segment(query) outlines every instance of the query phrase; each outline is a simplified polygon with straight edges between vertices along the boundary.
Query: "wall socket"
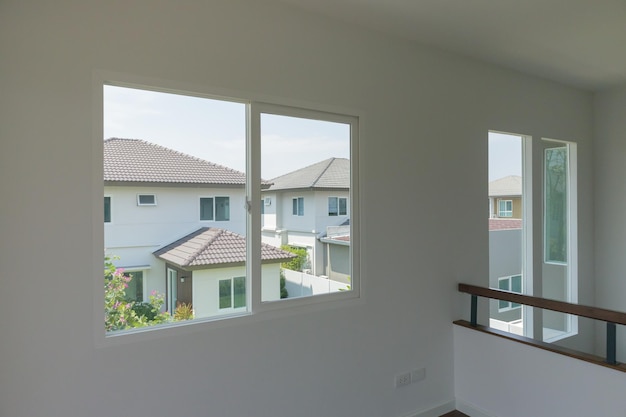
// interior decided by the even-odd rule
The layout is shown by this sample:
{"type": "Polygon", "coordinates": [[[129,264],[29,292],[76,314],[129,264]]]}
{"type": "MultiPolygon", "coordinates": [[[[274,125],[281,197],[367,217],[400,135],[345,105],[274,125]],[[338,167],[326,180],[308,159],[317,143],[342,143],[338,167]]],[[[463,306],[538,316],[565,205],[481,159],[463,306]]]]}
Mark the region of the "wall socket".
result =
{"type": "Polygon", "coordinates": [[[411,371],[396,375],[395,378],[395,387],[397,388],[408,385],[412,383],[420,381],[426,378],[426,368],[420,368],[411,371]]]}

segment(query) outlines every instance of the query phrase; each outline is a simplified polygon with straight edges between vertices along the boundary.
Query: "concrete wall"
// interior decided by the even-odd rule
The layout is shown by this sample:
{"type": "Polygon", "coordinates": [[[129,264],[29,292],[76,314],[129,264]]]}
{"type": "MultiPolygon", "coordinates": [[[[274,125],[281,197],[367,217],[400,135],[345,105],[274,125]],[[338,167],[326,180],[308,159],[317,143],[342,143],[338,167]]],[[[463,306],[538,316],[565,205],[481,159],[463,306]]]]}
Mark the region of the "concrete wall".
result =
{"type": "Polygon", "coordinates": [[[456,282],[488,284],[487,179],[487,134],[490,129],[571,140],[579,144],[580,277],[592,275],[591,121],[592,99],[588,93],[349,26],[268,0],[147,1],[5,0],[0,3],[0,196],[0,318],[0,415],[14,417],[103,416],[117,415],[152,416],[331,416],[396,417],[452,407],[455,394],[452,320],[460,317],[470,300],[456,292],[456,282]],[[360,115],[360,178],[362,299],[336,308],[316,306],[229,320],[220,326],[187,326],[131,339],[118,338],[104,345],[98,343],[100,308],[95,284],[101,279],[103,246],[101,140],[92,77],[100,69],[138,76],[146,84],[159,83],[207,93],[219,93],[360,115]],[[425,366],[427,379],[399,390],[393,387],[394,375],[425,366]]]}

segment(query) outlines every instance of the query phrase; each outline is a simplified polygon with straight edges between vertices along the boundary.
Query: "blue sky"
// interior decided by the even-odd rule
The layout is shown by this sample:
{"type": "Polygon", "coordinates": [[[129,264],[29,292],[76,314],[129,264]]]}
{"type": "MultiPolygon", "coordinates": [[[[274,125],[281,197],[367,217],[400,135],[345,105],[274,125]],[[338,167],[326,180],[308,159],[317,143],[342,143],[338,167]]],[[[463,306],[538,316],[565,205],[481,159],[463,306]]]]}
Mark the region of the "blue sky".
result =
{"type": "MultiPolygon", "coordinates": [[[[245,167],[245,105],[240,103],[110,86],[104,86],[104,138],[115,137],[141,139],[189,154],[209,161],[242,171],[245,167]]],[[[262,115],[262,178],[270,179],[331,157],[349,158],[349,125],[270,115],[262,115]]]]}

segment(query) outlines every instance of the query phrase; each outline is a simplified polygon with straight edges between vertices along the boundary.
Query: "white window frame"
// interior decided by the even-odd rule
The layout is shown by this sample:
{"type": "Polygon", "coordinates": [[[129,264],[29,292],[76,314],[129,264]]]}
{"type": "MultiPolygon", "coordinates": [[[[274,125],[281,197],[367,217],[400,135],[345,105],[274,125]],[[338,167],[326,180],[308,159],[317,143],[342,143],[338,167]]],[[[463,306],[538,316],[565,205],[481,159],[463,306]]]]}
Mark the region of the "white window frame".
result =
{"type": "Polygon", "coordinates": [[[135,272],[142,272],[142,300],[138,302],[144,302],[147,298],[147,283],[148,271],[151,269],[150,266],[140,266],[138,267],[122,267],[124,270],[124,274],[128,274],[132,275],[135,272]]]}
{"type": "MultiPolygon", "coordinates": [[[[109,221],[106,221],[106,216],[104,216],[104,224],[111,224],[113,221],[113,209],[112,207],[113,203],[113,199],[111,195],[106,195],[106,194],[102,197],[104,197],[104,199],[109,199],[109,221]]],[[[103,199],[103,204],[104,204],[104,200],[103,199]]]]}
{"type": "Polygon", "coordinates": [[[328,198],[328,216],[332,217],[345,216],[347,215],[348,211],[348,200],[346,197],[330,196],[328,198]],[[335,214],[331,213],[331,199],[335,199],[337,203],[336,204],[337,210],[335,214]],[[341,200],[345,201],[345,212],[342,213],[341,206],[341,200]]]}
{"type": "Polygon", "coordinates": [[[199,221],[204,222],[226,222],[230,221],[230,205],[231,197],[226,195],[207,195],[205,196],[199,196],[198,201],[198,217],[199,221]],[[216,200],[218,198],[228,198],[229,209],[228,214],[228,219],[224,220],[218,220],[216,215],[217,211],[217,207],[216,200]],[[213,202],[212,207],[212,219],[202,219],[201,216],[202,213],[201,208],[201,200],[210,198],[213,202]]]}
{"type": "Polygon", "coordinates": [[[102,136],[103,124],[103,85],[109,85],[170,93],[242,103],[247,105],[246,130],[246,205],[248,213],[246,225],[247,262],[246,267],[247,308],[244,312],[163,325],[110,333],[105,333],[102,319],[103,288],[102,281],[102,259],[104,235],[102,224],[94,225],[93,257],[94,297],[93,323],[96,346],[103,347],[131,342],[152,340],[156,338],[193,333],[203,329],[250,323],[270,317],[283,317],[304,312],[327,311],[327,303],[338,303],[343,307],[362,305],[362,272],[360,266],[360,250],[359,139],[359,112],[341,107],[300,102],[290,99],[286,100],[274,99],[274,103],[265,102],[268,97],[212,88],[202,85],[190,85],[184,82],[166,81],[102,70],[95,70],[92,79],[92,85],[94,132],[92,136],[94,153],[92,193],[94,219],[103,215],[102,205],[103,187],[101,176],[103,148],[102,136]],[[260,165],[261,161],[260,118],[261,113],[281,115],[348,124],[350,128],[350,152],[351,176],[349,214],[351,221],[351,290],[306,297],[262,302],[261,263],[261,174],[260,165]],[[248,99],[231,98],[246,95],[248,99]]]}
{"type": "Polygon", "coordinates": [[[140,193],[138,194],[137,195],[137,206],[157,206],[157,198],[156,194],[148,193],[140,193]],[[141,200],[142,197],[152,197],[154,202],[150,203],[142,203],[141,200]]]}
{"type": "MultiPolygon", "coordinates": [[[[218,309],[220,313],[229,312],[245,311],[247,307],[248,300],[246,298],[246,305],[239,307],[234,307],[235,301],[235,279],[244,279],[246,284],[247,282],[246,277],[238,276],[234,277],[226,278],[221,278],[217,280],[218,288],[217,287],[218,295],[218,309]],[[223,308],[219,306],[220,298],[220,283],[223,281],[230,281],[230,299],[231,303],[230,307],[225,307],[223,308]]],[[[247,285],[246,286],[246,294],[247,292],[247,285]]]]}
{"type": "Polygon", "coordinates": [[[498,199],[498,217],[507,218],[512,217],[513,215],[513,200],[509,199],[498,199]],[[510,210],[506,210],[506,206],[510,204],[510,210]],[[502,206],[503,202],[505,206],[505,210],[502,210],[502,206]]]}
{"type": "Polygon", "coordinates": [[[295,216],[300,217],[304,216],[304,197],[295,197],[293,198],[292,199],[292,215],[295,216]]]}

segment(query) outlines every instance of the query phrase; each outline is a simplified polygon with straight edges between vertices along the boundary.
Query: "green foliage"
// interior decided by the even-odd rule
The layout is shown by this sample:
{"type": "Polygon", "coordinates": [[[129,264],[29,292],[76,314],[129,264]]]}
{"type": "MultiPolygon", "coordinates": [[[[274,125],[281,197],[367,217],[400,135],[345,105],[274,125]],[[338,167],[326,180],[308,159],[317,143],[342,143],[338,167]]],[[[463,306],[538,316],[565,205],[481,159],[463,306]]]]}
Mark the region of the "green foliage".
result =
{"type": "Polygon", "coordinates": [[[142,327],[167,322],[169,319],[169,314],[160,311],[164,301],[164,296],[153,291],[149,297],[149,302],[145,303],[139,303],[127,299],[125,291],[128,287],[128,283],[132,280],[132,275],[125,275],[123,269],[117,268],[114,265],[111,257],[105,255],[104,262],[104,278],[105,300],[104,309],[105,329],[107,332],[132,328],[142,327]]]}
{"type": "Polygon", "coordinates": [[[288,298],[288,292],[286,288],[286,279],[284,275],[284,273],[281,269],[280,274],[280,297],[281,299],[288,298]]]}
{"type": "Polygon", "coordinates": [[[282,245],[281,249],[285,251],[298,255],[287,262],[282,263],[281,266],[286,269],[297,271],[302,271],[307,263],[308,259],[308,254],[306,248],[296,247],[288,245],[282,245]]]}
{"type": "Polygon", "coordinates": [[[194,312],[190,303],[181,303],[176,307],[175,312],[173,317],[174,321],[190,320],[194,318],[194,312]]]}

